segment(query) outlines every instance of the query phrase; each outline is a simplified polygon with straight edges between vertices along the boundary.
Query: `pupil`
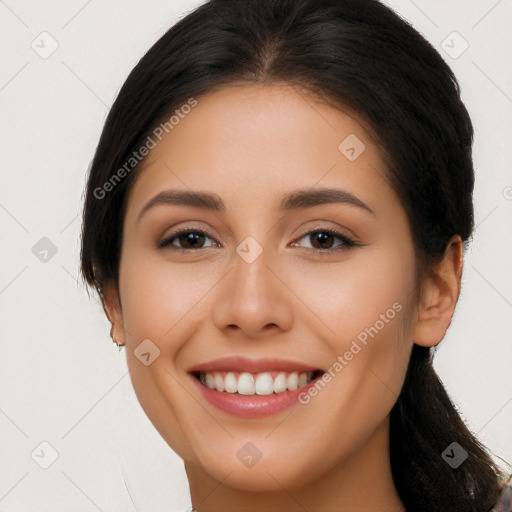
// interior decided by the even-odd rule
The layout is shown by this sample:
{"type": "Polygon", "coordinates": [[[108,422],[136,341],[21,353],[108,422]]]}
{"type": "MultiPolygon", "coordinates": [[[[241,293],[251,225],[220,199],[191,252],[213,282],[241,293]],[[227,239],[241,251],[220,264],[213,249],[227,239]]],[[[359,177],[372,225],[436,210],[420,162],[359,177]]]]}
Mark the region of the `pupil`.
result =
{"type": "Polygon", "coordinates": [[[196,233],[189,233],[185,235],[186,243],[191,244],[189,245],[194,246],[194,243],[197,243],[197,238],[201,239],[205,237],[196,233]]]}
{"type": "MultiPolygon", "coordinates": [[[[327,241],[333,237],[329,234],[324,232],[320,232],[315,235],[315,238],[320,240],[320,244],[324,244],[327,241]]],[[[324,248],[326,247],[322,247],[320,248],[324,248]]]]}

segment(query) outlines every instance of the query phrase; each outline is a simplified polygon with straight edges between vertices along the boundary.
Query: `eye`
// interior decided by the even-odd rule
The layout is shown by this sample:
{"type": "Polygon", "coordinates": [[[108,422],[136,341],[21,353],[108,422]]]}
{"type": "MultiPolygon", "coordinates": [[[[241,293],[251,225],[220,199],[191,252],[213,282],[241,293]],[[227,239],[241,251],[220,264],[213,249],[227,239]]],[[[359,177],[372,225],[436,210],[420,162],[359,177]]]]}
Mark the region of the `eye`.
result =
{"type": "MultiPolygon", "coordinates": [[[[187,251],[200,249],[208,247],[218,247],[221,245],[211,237],[205,231],[187,228],[172,234],[157,244],[159,248],[167,247],[172,250],[183,251],[187,251]],[[206,239],[210,239],[213,243],[209,245],[204,245],[206,239]],[[176,242],[180,243],[177,246],[176,242]]],[[[311,238],[310,248],[321,253],[343,250],[359,245],[348,237],[335,231],[324,229],[319,229],[309,232],[302,236],[299,240],[311,238]],[[340,242],[337,246],[333,244],[337,238],[340,242]]],[[[293,246],[298,245],[294,241],[293,246]]]]}
{"type": "MultiPolygon", "coordinates": [[[[206,238],[207,239],[214,240],[205,232],[200,230],[184,229],[175,233],[163,240],[158,245],[159,248],[168,247],[173,250],[183,251],[199,249],[206,247],[208,247],[203,245],[206,238]],[[182,246],[176,246],[175,242],[179,242],[182,246]]],[[[215,240],[211,246],[220,246],[215,240]]]]}
{"type": "Polygon", "coordinates": [[[311,248],[320,252],[330,252],[334,251],[345,250],[358,245],[355,241],[344,235],[335,231],[324,229],[319,229],[307,233],[298,240],[308,239],[309,237],[312,241],[309,248],[311,248]],[[333,246],[336,238],[341,242],[337,246],[333,246]]]}

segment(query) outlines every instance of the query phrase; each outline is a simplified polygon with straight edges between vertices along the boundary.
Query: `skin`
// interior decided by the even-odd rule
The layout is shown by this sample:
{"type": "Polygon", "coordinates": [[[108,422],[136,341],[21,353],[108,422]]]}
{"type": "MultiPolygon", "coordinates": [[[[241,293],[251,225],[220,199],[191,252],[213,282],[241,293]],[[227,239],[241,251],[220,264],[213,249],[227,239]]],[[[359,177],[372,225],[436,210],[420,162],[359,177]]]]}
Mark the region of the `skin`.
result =
{"type": "MultiPolygon", "coordinates": [[[[413,344],[433,346],[442,340],[450,323],[459,294],[462,265],[462,241],[454,235],[433,276],[425,280],[420,301],[415,304],[415,259],[409,221],[395,193],[383,177],[385,168],[379,149],[355,118],[290,85],[234,85],[198,98],[198,104],[150,153],[129,197],[124,223],[119,282],[106,286],[106,307],[118,343],[124,343],[133,387],[145,412],[169,446],[184,459],[194,508],[200,512],[315,510],[319,512],[335,511],[396,512],[404,509],[392,480],[388,451],[389,413],[400,392],[413,344]],[[267,418],[247,420],[222,412],[201,397],[186,371],[189,367],[229,355],[282,358],[328,370],[364,329],[374,325],[396,302],[403,307],[306,406],[300,404],[267,418]],[[285,212],[279,211],[280,196],[297,188],[339,187],[351,192],[372,209],[375,215],[349,204],[327,204],[285,212]],[[150,209],[137,221],[141,209],[156,194],[167,189],[210,191],[219,195],[227,205],[224,213],[184,205],[160,205],[150,209]],[[156,245],[181,227],[211,232],[185,253],[156,245]],[[318,247],[338,247],[343,241],[329,238],[320,245],[312,230],[332,229],[361,244],[320,256],[318,247]],[[349,134],[355,134],[367,147],[355,161],[349,161],[337,147],[349,134]],[[236,254],[237,246],[250,235],[264,250],[251,264],[236,254]],[[150,338],[161,354],[147,367],[133,353],[142,340],[150,338]],[[236,454],[249,441],[262,453],[262,459],[248,469],[236,454]]],[[[172,242],[176,248],[191,247],[182,236],[172,242]]]]}

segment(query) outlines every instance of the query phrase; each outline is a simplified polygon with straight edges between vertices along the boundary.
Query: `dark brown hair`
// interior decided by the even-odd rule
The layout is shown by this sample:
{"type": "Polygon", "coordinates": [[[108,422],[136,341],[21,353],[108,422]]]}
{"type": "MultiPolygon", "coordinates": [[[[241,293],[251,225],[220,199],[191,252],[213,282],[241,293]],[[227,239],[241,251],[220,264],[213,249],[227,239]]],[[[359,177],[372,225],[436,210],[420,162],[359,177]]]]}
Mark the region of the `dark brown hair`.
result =
{"type": "MultiPolygon", "coordinates": [[[[103,301],[102,288],[109,282],[117,285],[123,222],[128,195],[140,169],[140,163],[113,183],[114,173],[126,164],[159,123],[187,101],[231,84],[289,84],[303,88],[339,108],[354,112],[381,148],[386,164],[386,177],[398,195],[409,218],[417,260],[419,290],[423,278],[443,256],[449,239],[457,233],[467,245],[474,227],[472,195],[474,183],[472,156],[473,126],[461,98],[459,85],[452,71],[432,45],[396,13],[376,0],[210,0],[179,21],[160,38],[133,69],[120,91],[108,115],[88,176],[82,229],[81,270],[86,282],[97,290],[103,301]]],[[[414,344],[403,388],[390,416],[390,443],[392,472],[397,490],[408,511],[488,512],[497,499],[503,474],[492,458],[466,426],[450,400],[433,367],[431,350],[414,344]],[[459,443],[469,457],[455,470],[441,456],[452,442],[459,443]]]]}

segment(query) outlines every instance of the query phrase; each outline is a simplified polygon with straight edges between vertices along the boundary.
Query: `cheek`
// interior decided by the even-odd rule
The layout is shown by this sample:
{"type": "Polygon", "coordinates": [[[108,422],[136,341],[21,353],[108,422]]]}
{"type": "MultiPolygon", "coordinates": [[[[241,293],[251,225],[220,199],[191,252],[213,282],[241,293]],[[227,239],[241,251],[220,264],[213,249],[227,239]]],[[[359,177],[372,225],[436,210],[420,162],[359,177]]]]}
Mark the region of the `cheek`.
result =
{"type": "Polygon", "coordinates": [[[390,342],[396,338],[403,315],[398,313],[404,310],[411,299],[414,280],[413,269],[414,261],[412,253],[405,248],[398,250],[375,247],[356,248],[353,255],[345,260],[331,265],[327,264],[312,265],[304,272],[300,273],[300,279],[294,278],[294,291],[302,298],[316,318],[329,328],[329,337],[338,350],[346,349],[346,343],[358,338],[362,341],[370,336],[368,331],[375,333],[374,327],[390,342]]]}
{"type": "Polygon", "coordinates": [[[193,318],[201,313],[204,306],[203,297],[214,287],[218,277],[204,266],[192,264],[175,264],[161,258],[138,257],[134,254],[127,257],[120,269],[120,284],[122,300],[124,325],[127,332],[127,343],[133,344],[144,338],[151,338],[163,348],[172,349],[174,340],[182,339],[174,333],[193,328],[193,318]]]}
{"type": "Polygon", "coordinates": [[[176,265],[162,259],[139,257],[135,251],[123,259],[120,268],[120,289],[127,348],[127,362],[133,387],[142,408],[162,437],[180,456],[189,460],[197,460],[189,438],[192,426],[204,421],[204,412],[189,396],[178,382],[181,377],[176,365],[177,356],[187,340],[194,336],[194,332],[200,324],[198,315],[204,314],[202,299],[216,281],[211,272],[202,276],[198,275],[197,265],[176,265]],[[146,366],[136,355],[148,338],[154,345],[145,345],[152,361],[146,366]]]}
{"type": "Polygon", "coordinates": [[[332,393],[325,394],[325,399],[331,401],[333,415],[343,417],[349,409],[360,429],[384,418],[398,397],[406,371],[412,344],[405,329],[407,312],[412,298],[411,292],[414,281],[414,254],[403,247],[400,251],[364,248],[357,256],[329,269],[319,267],[306,273],[308,281],[297,281],[297,295],[307,298],[308,306],[315,314],[309,328],[318,334],[325,353],[329,353],[331,360],[328,364],[336,376],[333,380],[332,393]],[[327,331],[322,325],[329,326],[327,331]]]}

